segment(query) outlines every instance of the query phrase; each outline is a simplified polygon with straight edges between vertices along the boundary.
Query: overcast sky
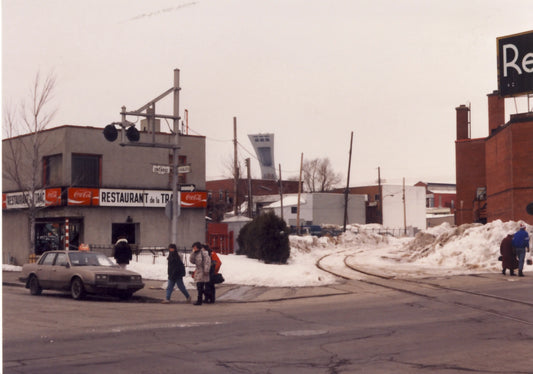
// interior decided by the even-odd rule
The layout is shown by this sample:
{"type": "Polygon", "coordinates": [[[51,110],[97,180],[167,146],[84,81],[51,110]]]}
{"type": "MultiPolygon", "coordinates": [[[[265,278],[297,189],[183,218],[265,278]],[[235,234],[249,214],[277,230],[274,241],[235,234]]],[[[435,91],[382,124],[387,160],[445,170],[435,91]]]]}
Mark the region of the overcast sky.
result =
{"type": "MultiPolygon", "coordinates": [[[[66,124],[102,127],[119,119],[122,105],[134,111],[165,91],[173,85],[173,69],[180,69],[181,86],[180,111],[188,110],[190,133],[207,136],[207,180],[228,176],[226,164],[233,156],[233,117],[237,117],[239,153],[243,158],[252,157],[252,176],[260,177],[259,167],[247,136],[254,133],[275,133],[275,169],[281,164],[283,178],[298,176],[301,153],[307,159],[329,157],[336,171],[347,177],[350,132],[355,132],[350,182],[352,186],[374,183],[380,166],[382,177],[390,183],[401,183],[403,176],[410,185],[420,180],[428,182],[455,182],[455,107],[463,104],[472,106],[472,137],[487,137],[487,94],[497,89],[496,38],[533,29],[533,0],[450,0],[440,1],[418,0],[403,1],[395,0],[153,0],[147,1],[113,0],[70,1],[2,0],[2,85],[3,103],[16,103],[26,97],[37,72],[56,74],[55,105],[58,109],[53,126],[66,124]]],[[[525,98],[506,101],[507,115],[528,110],[525,98]]],[[[172,114],[171,99],[157,105],[157,113],[172,114]]]]}

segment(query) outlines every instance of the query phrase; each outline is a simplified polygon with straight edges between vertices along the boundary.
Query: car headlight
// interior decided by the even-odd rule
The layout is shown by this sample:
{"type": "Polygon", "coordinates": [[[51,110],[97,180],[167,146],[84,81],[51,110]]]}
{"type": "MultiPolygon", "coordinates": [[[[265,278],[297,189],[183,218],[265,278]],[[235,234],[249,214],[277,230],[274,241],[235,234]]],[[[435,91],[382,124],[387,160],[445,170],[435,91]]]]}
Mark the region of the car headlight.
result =
{"type": "Polygon", "coordinates": [[[130,281],[139,282],[141,281],[141,276],[139,275],[132,275],[130,279],[132,280],[130,281]]]}
{"type": "Polygon", "coordinates": [[[95,277],[96,281],[107,281],[108,279],[108,275],[106,274],[96,274],[95,277]]]}

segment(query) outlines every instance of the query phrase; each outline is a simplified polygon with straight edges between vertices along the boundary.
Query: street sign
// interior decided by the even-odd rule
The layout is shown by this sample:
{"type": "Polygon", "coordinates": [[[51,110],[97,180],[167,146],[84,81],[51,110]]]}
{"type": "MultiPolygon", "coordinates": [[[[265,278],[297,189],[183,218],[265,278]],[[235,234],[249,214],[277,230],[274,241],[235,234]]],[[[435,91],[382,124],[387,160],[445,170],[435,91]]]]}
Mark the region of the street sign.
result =
{"type": "Polygon", "coordinates": [[[152,170],[153,173],[162,174],[160,175],[166,174],[170,174],[171,170],[171,167],[167,165],[153,165],[152,170]]]}
{"type": "Polygon", "coordinates": [[[191,166],[189,165],[181,165],[183,166],[178,166],[178,172],[179,174],[190,173],[191,171],[191,166]]]}
{"type": "Polygon", "coordinates": [[[194,192],[195,190],[195,185],[193,184],[181,184],[183,185],[179,185],[179,191],[182,192],[194,192]]]}

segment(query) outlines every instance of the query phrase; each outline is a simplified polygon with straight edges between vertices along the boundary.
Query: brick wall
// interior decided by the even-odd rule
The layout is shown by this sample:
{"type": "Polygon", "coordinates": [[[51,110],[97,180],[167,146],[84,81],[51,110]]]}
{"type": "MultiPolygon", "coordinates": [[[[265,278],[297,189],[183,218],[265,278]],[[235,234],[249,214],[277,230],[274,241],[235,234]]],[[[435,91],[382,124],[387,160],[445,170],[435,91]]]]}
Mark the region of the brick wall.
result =
{"type": "Polygon", "coordinates": [[[475,201],[477,187],[486,187],[485,162],[485,139],[469,139],[465,140],[456,140],[456,186],[457,190],[456,213],[456,222],[458,225],[475,221],[474,210],[476,207],[475,201]]]}

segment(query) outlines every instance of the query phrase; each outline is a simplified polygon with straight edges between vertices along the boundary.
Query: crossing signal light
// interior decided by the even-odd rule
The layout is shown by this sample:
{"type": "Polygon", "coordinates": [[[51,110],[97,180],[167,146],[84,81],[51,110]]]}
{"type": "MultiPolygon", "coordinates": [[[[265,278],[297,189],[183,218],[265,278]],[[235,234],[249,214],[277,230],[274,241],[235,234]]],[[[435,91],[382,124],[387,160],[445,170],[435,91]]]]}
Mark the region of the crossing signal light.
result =
{"type": "MultiPolygon", "coordinates": [[[[115,141],[118,137],[118,131],[114,124],[109,124],[104,128],[103,132],[105,139],[111,142],[115,141]]],[[[140,137],[140,134],[138,130],[132,125],[131,124],[126,131],[126,135],[127,139],[131,142],[135,142],[139,141],[140,137]]]]}
{"type": "Polygon", "coordinates": [[[118,136],[118,132],[115,126],[111,124],[109,124],[104,128],[103,132],[105,139],[111,142],[115,141],[116,140],[118,136]]]}
{"type": "Polygon", "coordinates": [[[139,141],[140,137],[139,131],[133,126],[130,126],[126,131],[126,136],[130,142],[135,142],[139,141]]]}

